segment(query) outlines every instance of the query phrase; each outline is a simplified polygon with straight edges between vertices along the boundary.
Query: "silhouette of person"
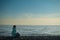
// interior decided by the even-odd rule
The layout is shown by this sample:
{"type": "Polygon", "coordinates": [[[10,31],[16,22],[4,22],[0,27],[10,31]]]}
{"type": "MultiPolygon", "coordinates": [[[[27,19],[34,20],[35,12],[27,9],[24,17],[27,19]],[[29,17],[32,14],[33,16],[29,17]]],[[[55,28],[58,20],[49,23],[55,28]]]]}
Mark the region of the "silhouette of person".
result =
{"type": "Polygon", "coordinates": [[[13,37],[17,36],[16,35],[16,25],[13,25],[12,34],[13,37]]]}
{"type": "Polygon", "coordinates": [[[16,25],[13,25],[12,35],[15,39],[16,36],[16,38],[20,37],[20,35],[17,31],[16,33],[16,25]]]}

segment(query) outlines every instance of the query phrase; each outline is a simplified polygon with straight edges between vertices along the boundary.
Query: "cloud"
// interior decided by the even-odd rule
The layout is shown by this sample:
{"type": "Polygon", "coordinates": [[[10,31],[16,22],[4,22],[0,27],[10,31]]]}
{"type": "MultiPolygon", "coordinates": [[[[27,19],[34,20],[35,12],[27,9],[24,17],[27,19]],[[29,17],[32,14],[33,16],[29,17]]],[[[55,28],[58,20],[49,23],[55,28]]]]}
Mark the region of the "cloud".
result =
{"type": "Polygon", "coordinates": [[[60,18],[60,13],[35,13],[37,14],[31,13],[26,13],[22,15],[22,18],[60,18]]]}
{"type": "Polygon", "coordinates": [[[24,17],[28,18],[32,18],[33,14],[31,13],[26,13],[25,12],[24,17]]]}
{"type": "Polygon", "coordinates": [[[3,19],[0,20],[0,26],[1,24],[4,25],[6,24],[11,25],[9,24],[14,25],[12,24],[21,25],[60,25],[60,14],[58,13],[54,13],[42,14],[40,13],[36,14],[30,13],[26,13],[24,14],[23,14],[17,18],[13,18],[3,19]],[[21,17],[21,18],[20,19],[20,17],[21,17]]]}
{"type": "Polygon", "coordinates": [[[30,19],[27,18],[25,19],[14,19],[2,20],[0,23],[1,24],[5,25],[6,24],[11,25],[9,24],[14,25],[12,24],[21,25],[60,25],[60,18],[28,18],[30,19]]]}
{"type": "Polygon", "coordinates": [[[54,18],[60,18],[60,13],[50,13],[48,14],[47,14],[43,17],[54,18]]]}
{"type": "Polygon", "coordinates": [[[39,18],[60,18],[60,13],[46,13],[44,14],[40,13],[35,15],[36,16],[39,18]]]}

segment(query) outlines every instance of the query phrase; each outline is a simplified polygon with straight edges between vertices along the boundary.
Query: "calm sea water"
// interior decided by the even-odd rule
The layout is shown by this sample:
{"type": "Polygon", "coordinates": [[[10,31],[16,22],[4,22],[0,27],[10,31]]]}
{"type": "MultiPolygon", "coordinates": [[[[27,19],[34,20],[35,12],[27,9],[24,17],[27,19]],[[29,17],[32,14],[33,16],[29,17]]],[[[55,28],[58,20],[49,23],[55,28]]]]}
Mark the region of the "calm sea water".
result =
{"type": "MultiPolygon", "coordinates": [[[[60,26],[58,25],[52,25],[54,26],[50,25],[33,25],[35,26],[29,25],[17,25],[16,28],[17,32],[20,33],[21,36],[28,36],[35,35],[33,36],[44,35],[60,35],[60,26]]],[[[12,29],[13,25],[0,25],[0,36],[11,36],[12,29]]]]}

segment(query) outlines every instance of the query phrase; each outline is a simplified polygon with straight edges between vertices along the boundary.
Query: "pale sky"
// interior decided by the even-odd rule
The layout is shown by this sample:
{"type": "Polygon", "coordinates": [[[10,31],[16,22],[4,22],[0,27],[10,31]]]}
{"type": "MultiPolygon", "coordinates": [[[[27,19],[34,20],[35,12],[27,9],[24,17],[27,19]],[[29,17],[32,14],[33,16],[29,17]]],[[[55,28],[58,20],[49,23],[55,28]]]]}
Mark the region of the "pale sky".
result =
{"type": "Polygon", "coordinates": [[[60,0],[0,0],[0,4],[1,2],[0,7],[1,5],[0,10],[0,25],[14,25],[12,24],[19,25],[60,25],[60,0]]]}

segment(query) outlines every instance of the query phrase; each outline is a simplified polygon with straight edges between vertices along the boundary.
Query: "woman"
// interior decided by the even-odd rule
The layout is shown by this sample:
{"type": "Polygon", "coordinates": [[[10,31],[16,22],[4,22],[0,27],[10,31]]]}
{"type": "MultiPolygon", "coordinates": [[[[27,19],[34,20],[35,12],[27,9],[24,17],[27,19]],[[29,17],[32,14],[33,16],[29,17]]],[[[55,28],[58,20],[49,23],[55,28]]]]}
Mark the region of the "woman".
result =
{"type": "Polygon", "coordinates": [[[16,33],[16,25],[13,25],[12,36],[15,37],[20,37],[20,35],[17,31],[16,33]]]}
{"type": "Polygon", "coordinates": [[[12,36],[15,37],[16,35],[16,25],[13,25],[12,36]]]}

